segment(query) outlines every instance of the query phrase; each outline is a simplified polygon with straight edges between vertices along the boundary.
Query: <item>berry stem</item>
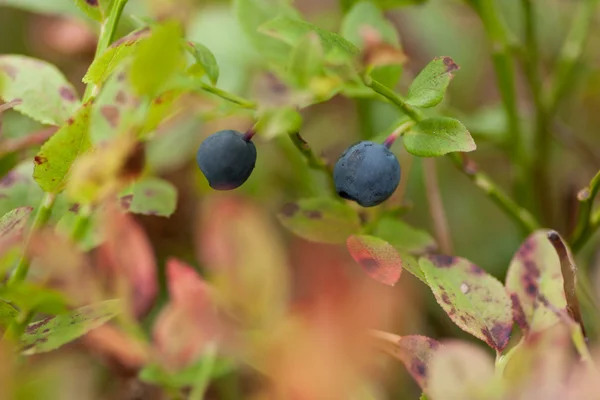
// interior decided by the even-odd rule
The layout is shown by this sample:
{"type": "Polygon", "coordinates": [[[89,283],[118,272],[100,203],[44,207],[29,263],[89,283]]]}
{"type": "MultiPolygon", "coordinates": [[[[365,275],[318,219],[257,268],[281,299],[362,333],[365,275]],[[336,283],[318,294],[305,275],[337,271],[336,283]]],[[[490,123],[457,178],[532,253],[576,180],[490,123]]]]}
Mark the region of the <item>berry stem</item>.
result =
{"type": "Polygon", "coordinates": [[[390,149],[391,147],[399,137],[403,134],[414,125],[414,121],[408,121],[403,123],[397,128],[384,140],[383,144],[386,148],[390,149]]]}
{"type": "Polygon", "coordinates": [[[256,134],[256,130],[253,128],[248,129],[246,132],[243,136],[243,140],[247,142],[250,142],[255,135],[256,134]]]}

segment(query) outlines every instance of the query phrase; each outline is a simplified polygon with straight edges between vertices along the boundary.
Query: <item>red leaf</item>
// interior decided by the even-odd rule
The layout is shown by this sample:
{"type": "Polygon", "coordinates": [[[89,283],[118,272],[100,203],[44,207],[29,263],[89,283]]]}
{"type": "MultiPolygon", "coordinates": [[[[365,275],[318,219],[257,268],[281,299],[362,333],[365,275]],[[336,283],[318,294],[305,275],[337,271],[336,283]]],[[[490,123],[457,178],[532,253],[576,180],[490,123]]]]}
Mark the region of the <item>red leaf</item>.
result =
{"type": "Polygon", "coordinates": [[[354,260],[362,266],[370,277],[382,283],[392,286],[394,286],[399,279],[402,271],[402,261],[398,253],[393,246],[383,240],[375,237],[364,235],[351,235],[347,241],[347,246],[354,260]]]}

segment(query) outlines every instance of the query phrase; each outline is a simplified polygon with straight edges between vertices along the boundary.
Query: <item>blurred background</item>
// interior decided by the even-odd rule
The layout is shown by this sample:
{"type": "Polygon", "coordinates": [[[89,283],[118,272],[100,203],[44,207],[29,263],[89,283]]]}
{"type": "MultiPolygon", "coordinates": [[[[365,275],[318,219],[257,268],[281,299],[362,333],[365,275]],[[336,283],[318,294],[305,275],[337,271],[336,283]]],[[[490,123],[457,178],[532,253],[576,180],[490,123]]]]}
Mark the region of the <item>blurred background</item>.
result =
{"type": "MultiPolygon", "coordinates": [[[[465,2],[454,0],[432,0],[396,9],[385,13],[397,29],[403,50],[408,57],[399,87],[402,92],[422,68],[436,56],[450,56],[460,67],[439,112],[459,118],[470,130],[478,146],[472,157],[496,181],[509,191],[509,157],[501,148],[506,139],[507,123],[500,101],[488,43],[480,19],[465,2]]],[[[594,17],[590,36],[569,95],[560,105],[551,139],[551,180],[552,228],[565,235],[570,234],[577,211],[576,193],[588,184],[600,166],[600,13],[594,17]]],[[[148,164],[178,187],[179,194],[177,212],[170,218],[137,216],[150,238],[162,269],[167,256],[175,256],[201,268],[196,259],[194,220],[198,222],[198,205],[214,194],[197,168],[194,158],[197,147],[208,135],[220,129],[247,129],[251,122],[246,117],[233,115],[224,119],[205,120],[189,111],[161,126],[159,135],[148,147],[148,164]]],[[[277,98],[278,82],[264,69],[261,56],[253,50],[232,12],[230,1],[186,0],[129,0],[119,31],[121,35],[130,32],[135,25],[130,16],[180,20],[184,24],[187,38],[205,44],[214,54],[220,69],[219,87],[251,99],[277,98]]],[[[0,54],[27,54],[56,64],[81,93],[85,90],[81,80],[94,56],[98,26],[86,19],[69,0],[48,0],[46,14],[27,12],[29,0],[0,0],[0,54]]],[[[500,279],[504,278],[510,260],[524,238],[512,221],[445,158],[436,159],[441,194],[456,255],[469,259],[500,279]]],[[[352,99],[336,96],[332,100],[303,109],[304,124],[302,134],[315,151],[333,162],[348,145],[362,139],[386,134],[397,118],[397,111],[387,104],[369,99],[352,99]]],[[[265,141],[258,137],[259,157],[255,172],[238,192],[262,205],[273,216],[285,202],[326,192],[323,176],[307,168],[302,157],[286,140],[265,141]]],[[[447,317],[435,302],[428,288],[406,272],[396,288],[383,288],[395,309],[389,330],[397,334],[424,334],[435,338],[456,337],[468,339],[447,317]]],[[[543,5],[537,7],[542,82],[553,67],[580,0],[544,0],[543,5]]],[[[433,226],[426,197],[421,160],[408,155],[400,144],[392,148],[401,161],[403,200],[411,208],[403,218],[413,226],[433,234],[433,226]]],[[[343,14],[337,0],[296,0],[293,5],[311,22],[325,29],[338,31],[343,14]]],[[[389,377],[386,392],[390,399],[417,398],[420,392],[399,363],[390,362],[386,373],[389,377]]],[[[291,254],[298,248],[327,258],[332,254],[342,257],[360,275],[359,267],[353,264],[344,247],[311,244],[294,237],[273,221],[291,254]]],[[[21,114],[9,111],[2,117],[2,140],[21,136],[44,128],[21,114]]],[[[532,136],[533,104],[521,70],[517,68],[519,107],[527,135],[532,136]]],[[[503,0],[498,3],[511,30],[519,39],[524,36],[521,0],[503,0]]],[[[578,256],[578,262],[594,272],[600,263],[597,234],[578,256]]],[[[122,398],[152,398],[145,392],[137,392],[125,383],[122,398]]],[[[167,299],[163,281],[161,302],[167,299]]],[[[156,314],[148,316],[148,325],[156,314]]]]}

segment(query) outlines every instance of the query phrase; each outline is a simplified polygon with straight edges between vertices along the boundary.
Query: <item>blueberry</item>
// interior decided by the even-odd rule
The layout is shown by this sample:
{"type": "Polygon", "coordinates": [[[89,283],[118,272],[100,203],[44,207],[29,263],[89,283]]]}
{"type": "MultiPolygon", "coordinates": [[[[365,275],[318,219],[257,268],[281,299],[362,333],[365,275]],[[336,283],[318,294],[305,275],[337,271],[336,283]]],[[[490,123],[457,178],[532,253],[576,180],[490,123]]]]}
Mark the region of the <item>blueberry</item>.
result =
{"type": "Polygon", "coordinates": [[[254,143],[250,141],[248,136],[233,130],[224,130],[215,133],[208,137],[200,146],[197,152],[196,158],[198,166],[208,181],[211,188],[218,190],[229,190],[234,189],[242,185],[249,177],[254,169],[257,157],[257,152],[254,143]]]}
{"type": "Polygon", "coordinates": [[[380,204],[391,196],[396,189],[400,181],[401,172],[400,165],[396,157],[385,145],[369,141],[363,141],[349,147],[339,158],[334,168],[334,179],[337,192],[342,198],[352,200],[364,207],[371,207],[380,204]]]}

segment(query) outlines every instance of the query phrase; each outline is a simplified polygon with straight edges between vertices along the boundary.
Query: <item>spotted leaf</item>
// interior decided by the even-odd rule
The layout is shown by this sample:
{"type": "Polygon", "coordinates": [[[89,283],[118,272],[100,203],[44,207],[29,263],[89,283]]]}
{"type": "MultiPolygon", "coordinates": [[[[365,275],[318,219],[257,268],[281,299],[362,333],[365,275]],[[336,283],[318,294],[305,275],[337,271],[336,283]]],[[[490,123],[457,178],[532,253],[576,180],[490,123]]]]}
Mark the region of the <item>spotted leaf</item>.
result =
{"type": "Polygon", "coordinates": [[[365,235],[351,235],[347,241],[347,246],[353,259],[362,266],[369,276],[382,283],[392,286],[397,282],[400,277],[402,270],[402,260],[395,248],[385,241],[376,237],[365,235]]]}
{"type": "Polygon", "coordinates": [[[559,322],[559,317],[551,310],[540,302],[540,296],[544,297],[549,303],[560,309],[566,309],[566,299],[564,293],[560,262],[555,249],[548,240],[546,231],[537,231],[527,238],[513,257],[506,276],[506,287],[513,303],[515,320],[519,326],[529,332],[541,331],[559,322]]]}
{"type": "Polygon", "coordinates": [[[463,330],[484,341],[494,349],[502,351],[508,343],[512,328],[513,316],[510,298],[502,284],[496,279],[468,260],[457,257],[437,255],[420,258],[419,264],[437,301],[451,319],[455,323],[463,330]]]}
{"type": "Polygon", "coordinates": [[[171,215],[175,211],[177,202],[177,189],[169,182],[158,178],[148,177],[135,182],[120,194],[120,203],[127,211],[138,214],[151,215],[167,217],[171,215]]]}
{"type": "Polygon", "coordinates": [[[358,233],[360,228],[360,220],[356,211],[344,204],[328,198],[311,198],[309,199],[302,199],[294,203],[288,203],[283,207],[278,215],[279,219],[284,226],[295,234],[307,240],[325,243],[344,243],[350,235],[358,233]]]}

